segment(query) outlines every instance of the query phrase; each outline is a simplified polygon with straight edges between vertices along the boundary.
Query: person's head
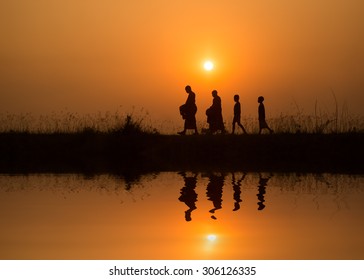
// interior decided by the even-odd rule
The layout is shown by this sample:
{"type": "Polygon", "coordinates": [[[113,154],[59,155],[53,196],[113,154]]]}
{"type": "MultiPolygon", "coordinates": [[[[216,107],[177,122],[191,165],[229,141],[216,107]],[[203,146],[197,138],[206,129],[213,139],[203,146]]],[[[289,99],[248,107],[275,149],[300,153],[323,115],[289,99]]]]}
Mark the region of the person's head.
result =
{"type": "Polygon", "coordinates": [[[258,103],[262,103],[264,101],[264,97],[263,96],[259,96],[258,99],[258,103]]]}
{"type": "Polygon", "coordinates": [[[217,94],[217,90],[213,90],[212,92],[212,96],[215,97],[216,97],[218,93],[217,94]]]}
{"type": "Polygon", "coordinates": [[[237,102],[239,101],[239,96],[240,95],[236,94],[234,96],[234,101],[237,102]]]}
{"type": "Polygon", "coordinates": [[[187,85],[185,88],[185,90],[188,94],[189,93],[193,90],[191,90],[191,86],[187,85]]]}

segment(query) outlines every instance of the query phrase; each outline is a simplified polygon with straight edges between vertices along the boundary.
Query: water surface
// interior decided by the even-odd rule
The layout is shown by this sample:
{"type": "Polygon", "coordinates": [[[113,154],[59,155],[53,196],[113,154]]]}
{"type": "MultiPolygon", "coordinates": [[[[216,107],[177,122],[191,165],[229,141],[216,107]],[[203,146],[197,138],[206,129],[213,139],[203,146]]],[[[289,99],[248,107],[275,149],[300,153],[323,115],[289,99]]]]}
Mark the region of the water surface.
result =
{"type": "Polygon", "coordinates": [[[364,175],[273,173],[246,173],[242,172],[228,173],[185,173],[163,172],[130,178],[105,174],[92,176],[69,174],[0,175],[0,259],[7,259],[364,259],[364,175]]]}

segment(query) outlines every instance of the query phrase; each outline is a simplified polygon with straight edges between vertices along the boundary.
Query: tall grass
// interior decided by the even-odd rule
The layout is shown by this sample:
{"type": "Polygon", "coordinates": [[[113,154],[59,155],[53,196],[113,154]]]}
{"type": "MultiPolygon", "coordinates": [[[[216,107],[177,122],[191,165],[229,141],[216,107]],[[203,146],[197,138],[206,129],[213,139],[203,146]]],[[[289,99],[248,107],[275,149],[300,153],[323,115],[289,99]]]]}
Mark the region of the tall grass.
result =
{"type": "Polygon", "coordinates": [[[113,113],[109,112],[98,112],[94,114],[86,114],[82,115],[77,113],[62,111],[60,112],[53,112],[47,115],[36,115],[29,113],[16,114],[0,113],[0,133],[14,132],[31,133],[79,133],[83,132],[106,133],[158,133],[158,131],[152,127],[151,122],[148,118],[150,116],[146,113],[136,115],[134,112],[126,114],[117,111],[113,113]]]}
{"type": "Polygon", "coordinates": [[[344,113],[341,118],[337,118],[336,115],[326,114],[313,115],[285,115],[281,114],[279,117],[268,120],[268,124],[269,123],[276,133],[312,133],[319,134],[342,133],[347,133],[364,132],[364,121],[362,117],[356,116],[350,116],[344,113]]]}
{"type": "MultiPolygon", "coordinates": [[[[305,114],[303,110],[295,102],[296,110],[295,114],[285,114],[281,113],[279,116],[268,119],[267,121],[271,128],[277,133],[301,133],[320,134],[343,133],[364,133],[364,120],[363,116],[351,115],[346,104],[344,104],[340,110],[334,91],[332,89],[332,94],[334,102],[334,108],[332,111],[322,110],[316,100],[314,111],[314,115],[305,114]]],[[[258,119],[250,117],[246,119],[244,124],[250,131],[257,132],[258,130],[258,119]]]]}
{"type": "MultiPolygon", "coordinates": [[[[154,134],[162,132],[164,134],[175,134],[181,125],[174,125],[172,121],[156,122],[152,122],[148,114],[142,111],[138,113],[133,112],[128,114],[117,112],[98,112],[94,114],[83,114],[62,111],[60,112],[53,112],[47,115],[36,115],[29,113],[18,114],[0,113],[0,133],[14,132],[37,133],[79,133],[83,132],[106,133],[121,133],[128,134],[145,133],[154,134]]],[[[327,134],[334,133],[364,133],[364,118],[360,116],[354,116],[349,114],[345,105],[341,111],[337,110],[331,113],[323,112],[316,106],[314,115],[308,115],[300,111],[292,115],[284,114],[267,119],[268,123],[275,133],[290,133],[294,134],[299,133],[327,134]]],[[[247,116],[249,117],[242,118],[242,122],[249,134],[258,133],[258,121],[256,117],[247,116]]],[[[201,130],[207,129],[206,121],[198,120],[198,129],[201,130]]],[[[228,132],[231,130],[231,123],[225,120],[225,126],[228,132]]],[[[236,132],[240,132],[239,127],[236,132]]]]}
{"type": "MultiPolygon", "coordinates": [[[[364,133],[364,117],[350,115],[345,109],[338,117],[334,114],[318,112],[314,115],[310,115],[302,113],[290,114],[281,114],[275,117],[266,118],[268,125],[273,129],[275,134],[280,133],[286,134],[287,133],[295,134],[299,133],[316,134],[348,133],[364,133]]],[[[259,125],[257,117],[248,116],[241,119],[242,123],[249,134],[256,134],[259,130],[259,125]]],[[[225,127],[231,130],[231,123],[225,121],[225,127]]],[[[238,127],[237,129],[237,133],[242,133],[238,127]]],[[[269,133],[268,131],[264,132],[262,133],[269,133]]]]}

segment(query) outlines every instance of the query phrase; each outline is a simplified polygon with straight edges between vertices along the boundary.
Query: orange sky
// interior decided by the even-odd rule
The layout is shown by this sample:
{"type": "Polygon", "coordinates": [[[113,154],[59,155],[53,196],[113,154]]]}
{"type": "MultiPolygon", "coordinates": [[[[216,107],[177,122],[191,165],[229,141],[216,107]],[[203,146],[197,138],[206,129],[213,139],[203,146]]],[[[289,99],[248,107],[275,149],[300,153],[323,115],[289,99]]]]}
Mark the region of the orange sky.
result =
{"type": "Polygon", "coordinates": [[[232,115],[233,95],[239,92],[243,109],[243,115],[256,115],[258,95],[264,95],[268,117],[282,113],[297,113],[296,104],[306,113],[313,113],[316,100],[323,111],[334,112],[334,101],[330,88],[334,90],[340,109],[346,104],[353,115],[361,113],[364,102],[364,2],[360,0],[311,0],[299,1],[279,0],[273,1],[209,0],[201,1],[138,0],[134,1],[60,0],[19,1],[0,1],[0,112],[47,112],[67,109],[80,112],[114,111],[121,106],[126,111],[133,107],[142,108],[149,112],[152,118],[172,120],[182,127],[182,120],[179,115],[178,106],[185,102],[184,86],[189,83],[197,94],[198,120],[205,121],[205,109],[212,103],[211,91],[216,88],[222,98],[223,110],[226,120],[232,115]],[[203,71],[202,63],[207,57],[216,64],[212,72],[203,71]]]}

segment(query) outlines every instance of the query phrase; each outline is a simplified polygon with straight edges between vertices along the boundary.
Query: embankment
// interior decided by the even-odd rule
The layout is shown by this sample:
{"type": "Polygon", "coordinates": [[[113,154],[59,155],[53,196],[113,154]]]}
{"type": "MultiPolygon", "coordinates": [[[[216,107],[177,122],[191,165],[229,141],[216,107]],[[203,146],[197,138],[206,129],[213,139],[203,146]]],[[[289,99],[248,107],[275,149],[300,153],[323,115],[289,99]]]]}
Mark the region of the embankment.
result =
{"type": "Polygon", "coordinates": [[[256,171],[297,172],[324,172],[363,173],[364,169],[363,154],[364,133],[330,134],[283,134],[261,135],[204,135],[188,136],[148,134],[125,135],[116,133],[86,133],[39,134],[21,133],[6,133],[0,134],[0,173],[56,172],[123,172],[128,169],[138,172],[196,170],[233,170],[256,171]]]}

